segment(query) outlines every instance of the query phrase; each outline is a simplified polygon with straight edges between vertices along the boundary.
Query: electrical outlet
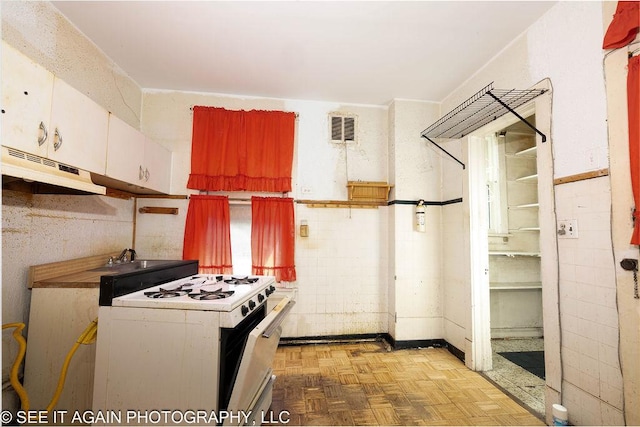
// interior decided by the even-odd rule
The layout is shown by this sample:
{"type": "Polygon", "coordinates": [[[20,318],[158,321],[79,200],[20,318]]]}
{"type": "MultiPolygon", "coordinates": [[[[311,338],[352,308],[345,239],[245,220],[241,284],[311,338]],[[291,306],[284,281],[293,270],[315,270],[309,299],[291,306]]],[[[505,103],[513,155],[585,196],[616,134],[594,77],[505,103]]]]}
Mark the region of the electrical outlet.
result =
{"type": "Polygon", "coordinates": [[[578,227],[577,220],[572,219],[570,220],[559,220],[558,223],[558,231],[557,229],[558,238],[568,239],[569,238],[574,238],[572,239],[578,238],[578,227]]]}

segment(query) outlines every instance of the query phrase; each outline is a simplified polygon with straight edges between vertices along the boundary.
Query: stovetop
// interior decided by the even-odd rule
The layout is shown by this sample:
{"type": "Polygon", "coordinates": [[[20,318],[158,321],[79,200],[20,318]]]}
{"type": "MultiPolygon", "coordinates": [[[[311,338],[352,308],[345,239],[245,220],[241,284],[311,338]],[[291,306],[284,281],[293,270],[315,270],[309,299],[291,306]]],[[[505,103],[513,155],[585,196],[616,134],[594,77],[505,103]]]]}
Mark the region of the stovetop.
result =
{"type": "Polygon", "coordinates": [[[240,276],[197,274],[124,295],[113,299],[112,306],[181,309],[230,312],[246,303],[255,306],[264,302],[269,295],[275,290],[275,278],[271,276],[240,276]]]}

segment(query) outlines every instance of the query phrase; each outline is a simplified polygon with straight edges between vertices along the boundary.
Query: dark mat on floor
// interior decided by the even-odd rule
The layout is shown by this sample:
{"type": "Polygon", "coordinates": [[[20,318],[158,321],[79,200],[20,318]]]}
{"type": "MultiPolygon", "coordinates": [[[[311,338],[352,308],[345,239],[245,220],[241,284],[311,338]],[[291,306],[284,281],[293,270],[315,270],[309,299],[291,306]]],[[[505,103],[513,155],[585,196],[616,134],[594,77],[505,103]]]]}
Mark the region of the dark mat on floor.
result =
{"type": "Polygon", "coordinates": [[[523,352],[499,352],[498,354],[515,364],[521,367],[542,379],[545,379],[544,351],[527,351],[523,352]]]}

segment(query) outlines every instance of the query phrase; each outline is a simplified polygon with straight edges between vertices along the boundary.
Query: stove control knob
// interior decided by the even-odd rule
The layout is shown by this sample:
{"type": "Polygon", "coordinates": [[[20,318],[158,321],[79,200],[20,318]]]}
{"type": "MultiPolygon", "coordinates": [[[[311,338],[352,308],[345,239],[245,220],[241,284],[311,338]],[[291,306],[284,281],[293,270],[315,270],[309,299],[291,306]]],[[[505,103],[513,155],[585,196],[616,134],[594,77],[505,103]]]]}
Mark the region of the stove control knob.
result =
{"type": "Polygon", "coordinates": [[[249,307],[252,311],[256,306],[256,305],[255,301],[251,300],[250,300],[248,304],[249,304],[249,307]]]}
{"type": "Polygon", "coordinates": [[[264,301],[265,297],[263,294],[259,293],[257,297],[258,298],[258,302],[260,303],[264,301]]]}
{"type": "Polygon", "coordinates": [[[246,305],[242,305],[241,309],[241,313],[243,317],[247,315],[249,311],[248,307],[246,305]]]}

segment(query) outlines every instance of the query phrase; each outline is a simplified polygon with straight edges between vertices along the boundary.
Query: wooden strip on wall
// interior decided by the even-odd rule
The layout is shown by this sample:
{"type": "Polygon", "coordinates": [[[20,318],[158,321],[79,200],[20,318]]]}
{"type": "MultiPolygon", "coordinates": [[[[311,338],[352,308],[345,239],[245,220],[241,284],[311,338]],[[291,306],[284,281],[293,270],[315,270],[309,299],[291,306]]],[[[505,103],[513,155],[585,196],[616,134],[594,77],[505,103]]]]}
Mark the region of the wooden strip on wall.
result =
{"type": "Polygon", "coordinates": [[[558,185],[563,184],[585,180],[609,175],[609,168],[604,168],[606,169],[601,169],[596,171],[592,171],[574,175],[564,177],[560,178],[554,179],[554,185],[558,185]]]}
{"type": "Polygon", "coordinates": [[[179,211],[179,208],[163,207],[142,207],[137,211],[140,213],[163,214],[165,214],[178,215],[179,211]]]}
{"type": "Polygon", "coordinates": [[[296,200],[296,203],[300,204],[304,204],[311,208],[377,208],[380,206],[386,206],[387,204],[386,200],[384,201],[349,201],[327,200],[296,200]]]}

